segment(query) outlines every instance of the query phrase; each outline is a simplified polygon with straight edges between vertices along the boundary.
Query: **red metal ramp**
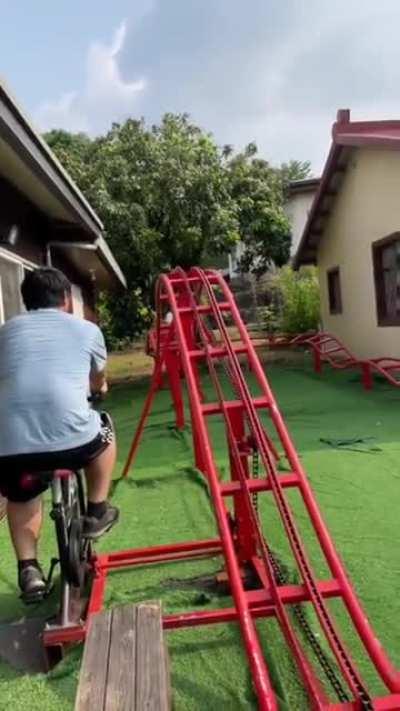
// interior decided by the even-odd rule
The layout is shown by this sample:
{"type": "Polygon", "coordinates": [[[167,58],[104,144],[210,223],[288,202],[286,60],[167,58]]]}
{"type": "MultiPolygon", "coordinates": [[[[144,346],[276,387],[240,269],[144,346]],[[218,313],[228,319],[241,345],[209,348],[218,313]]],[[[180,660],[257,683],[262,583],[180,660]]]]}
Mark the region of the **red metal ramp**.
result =
{"type": "Polygon", "coordinates": [[[326,332],[319,332],[309,337],[305,336],[294,338],[291,342],[292,346],[306,345],[311,348],[314,358],[314,371],[321,374],[323,365],[325,363],[329,364],[332,368],[341,370],[353,368],[360,369],[362,381],[364,388],[368,390],[373,387],[373,376],[378,375],[389,382],[393,386],[400,387],[400,359],[386,357],[375,359],[359,359],[335,336],[326,332]]]}
{"type": "MultiPolygon", "coordinates": [[[[158,320],[154,371],[150,389],[124,471],[126,476],[132,465],[163,370],[167,373],[179,428],[185,424],[182,388],[184,384],[189,405],[195,463],[207,480],[219,538],[110,553],[98,556],[95,565],[95,576],[88,616],[101,609],[107,576],[113,569],[221,554],[223,558],[233,604],[228,608],[187,612],[163,616],[164,629],[235,621],[239,625],[259,707],[263,711],[277,711],[277,700],[256,625],[258,618],[275,617],[296,665],[309,699],[309,708],[321,710],[369,710],[400,709],[400,674],[393,666],[375,635],[356,596],[328,532],[266,376],[228,286],[218,272],[196,268],[187,273],[179,269],[159,278],[157,289],[158,320]],[[328,604],[332,597],[341,601],[372,664],[387,690],[387,694],[376,699],[371,695],[348,648],[344,643],[328,604]],[[263,493],[271,498],[278,521],[286,537],[299,582],[295,585],[288,582],[264,532],[264,523],[259,515],[257,495],[263,493]],[[322,552],[329,574],[327,579],[318,580],[313,569],[288,497],[288,489],[297,490],[322,552]],[[222,480],[215,461],[211,418],[217,418],[224,423],[230,469],[230,481],[222,480]],[[324,641],[318,640],[303,614],[304,605],[312,608],[324,641]],[[212,397],[205,397],[202,387],[204,371],[212,387],[212,397]],[[289,464],[289,472],[278,471],[279,450],[289,464]],[[166,334],[163,322],[166,311],[173,313],[173,319],[166,334]],[[228,329],[233,324],[241,339],[232,343],[228,329]],[[308,646],[299,631],[299,623],[307,633],[308,646]],[[250,574],[252,578],[251,590],[245,584],[250,574]],[[251,390],[248,375],[249,368],[252,372],[251,390]]],[[[87,629],[83,628],[47,637],[47,643],[83,638],[87,629]]]]}
{"type": "MultiPolygon", "coordinates": [[[[196,466],[207,477],[234,603],[233,609],[166,617],[165,625],[169,627],[238,620],[261,709],[276,709],[276,700],[255,625],[256,617],[274,615],[292,652],[310,699],[311,708],[364,709],[400,708],[400,675],[393,667],[376,638],[360,605],[334,547],[262,367],[227,284],[218,272],[193,269],[187,274],[180,269],[159,278],[157,294],[159,334],[165,310],[172,311],[173,317],[168,339],[164,331],[158,342],[153,386],[165,362],[168,372],[177,374],[181,368],[188,394],[196,466]],[[304,648],[289,612],[289,604],[306,600],[312,605],[347,690],[338,705],[328,698],[304,648]],[[273,498],[293,553],[301,583],[296,586],[281,585],[272,554],[264,535],[254,500],[254,492],[268,491],[273,498]],[[367,653],[390,693],[386,698],[372,699],[349,652],[342,641],[326,602],[332,596],[342,600],[367,653]],[[312,569],[286,494],[287,487],[296,487],[301,496],[331,573],[331,580],[318,581],[312,569]],[[223,417],[229,451],[231,483],[221,483],[214,459],[208,421],[213,416],[223,417]],[[260,419],[262,410],[268,413],[270,423],[290,466],[290,473],[280,474],[277,468],[277,453],[260,419]],[[206,367],[214,389],[215,401],[206,403],[200,386],[199,365],[206,367]],[[246,592],[241,572],[244,565],[252,567],[258,579],[258,590],[246,592]],[[257,480],[250,475],[249,457],[259,456],[263,469],[263,477],[257,480]],[[246,381],[245,365],[249,366],[256,379],[260,394],[254,398],[246,381]],[[227,322],[236,327],[241,340],[232,344],[228,333],[227,322]],[[227,378],[236,397],[227,400],[223,378],[227,378]],[[228,496],[234,499],[233,518],[226,505],[228,496]],[[210,343],[210,333],[219,335],[210,343]]],[[[181,379],[169,376],[179,423],[184,421],[181,379]]],[[[131,465],[141,434],[142,420],[125,468],[125,475],[131,465]]],[[[339,352],[329,339],[324,341],[329,357],[339,352]]],[[[145,412],[149,409],[156,388],[152,387],[145,412]]],[[[344,348],[344,362],[353,362],[352,356],[344,348]]]]}

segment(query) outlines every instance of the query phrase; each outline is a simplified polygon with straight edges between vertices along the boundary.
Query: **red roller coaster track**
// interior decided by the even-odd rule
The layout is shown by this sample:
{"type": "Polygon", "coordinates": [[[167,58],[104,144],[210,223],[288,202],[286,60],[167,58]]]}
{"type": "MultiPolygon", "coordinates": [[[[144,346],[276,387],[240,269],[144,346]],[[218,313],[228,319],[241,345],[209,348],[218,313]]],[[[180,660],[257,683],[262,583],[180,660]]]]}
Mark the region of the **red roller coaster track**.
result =
{"type": "MultiPolygon", "coordinates": [[[[319,710],[400,709],[400,673],[395,669],[378,641],[358,600],[330,537],[266,376],[228,286],[218,272],[194,268],[187,273],[179,269],[160,277],[157,286],[157,349],[151,386],[123,473],[127,475],[132,465],[153,400],[164,376],[168,378],[175,408],[177,427],[183,427],[185,418],[182,382],[186,384],[192,429],[195,464],[207,479],[219,535],[216,539],[125,551],[99,556],[95,562],[95,575],[88,615],[101,609],[107,573],[116,568],[222,554],[234,605],[228,608],[164,616],[165,629],[235,621],[239,624],[259,706],[262,711],[274,711],[278,705],[256,626],[257,618],[274,616],[291,651],[309,698],[310,708],[319,710]],[[343,642],[327,602],[329,598],[340,598],[367,653],[388,693],[377,698],[371,696],[349,651],[343,642]],[[264,534],[256,503],[256,495],[266,491],[272,497],[292,552],[300,582],[294,586],[282,579],[281,570],[264,534]],[[330,579],[318,581],[312,568],[286,493],[287,488],[298,489],[330,572],[330,579]],[[337,695],[333,701],[322,683],[308,646],[306,650],[292,611],[302,609],[302,603],[312,606],[336,669],[319,646],[319,661],[337,695]],[[214,459],[212,435],[208,423],[213,416],[224,421],[230,464],[230,482],[222,481],[214,459]],[[214,391],[214,400],[207,402],[202,391],[200,366],[205,366],[214,391]],[[289,464],[290,472],[279,472],[277,466],[278,453],[271,439],[273,434],[289,464]],[[228,319],[239,331],[240,341],[231,342],[227,326],[228,319]],[[263,473],[257,479],[248,464],[257,457],[263,473]],[[169,326],[162,325],[164,311],[170,311],[174,318],[169,326]],[[272,435],[268,435],[260,416],[267,413],[272,435]],[[244,571],[253,575],[252,590],[246,589],[244,571]],[[251,392],[245,375],[245,365],[253,372],[251,392]],[[255,380],[258,392],[253,395],[255,380]]],[[[83,638],[87,628],[83,627],[50,632],[44,642],[49,646],[83,638]]]]}
{"type": "Polygon", "coordinates": [[[314,357],[314,371],[320,374],[322,371],[323,363],[328,363],[332,368],[342,370],[353,368],[359,368],[361,371],[362,382],[365,389],[370,390],[373,386],[373,376],[378,375],[396,387],[400,387],[400,380],[397,376],[400,371],[400,358],[383,357],[374,359],[359,359],[334,335],[324,332],[319,332],[311,335],[303,334],[291,340],[289,345],[296,346],[307,346],[312,349],[314,357]]]}

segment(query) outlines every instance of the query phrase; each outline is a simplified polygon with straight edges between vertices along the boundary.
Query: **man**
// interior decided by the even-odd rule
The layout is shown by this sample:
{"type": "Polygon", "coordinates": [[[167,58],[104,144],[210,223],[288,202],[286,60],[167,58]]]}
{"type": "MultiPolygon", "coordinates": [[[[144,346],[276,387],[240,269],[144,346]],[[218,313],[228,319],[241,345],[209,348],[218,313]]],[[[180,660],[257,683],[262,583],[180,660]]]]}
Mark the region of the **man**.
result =
{"type": "Polygon", "coordinates": [[[27,602],[39,600],[46,592],[45,580],[36,555],[42,519],[41,495],[46,487],[40,482],[26,489],[26,472],[84,468],[88,487],[88,509],[83,529],[86,538],[95,539],[110,529],[119,517],[118,509],[108,504],[107,500],[116,454],[116,447],[112,430],[103,423],[98,413],[89,407],[87,399],[89,390],[104,393],[108,390],[105,376],[106,350],[103,336],[97,325],[71,315],[71,285],[63,273],[56,269],[45,267],[27,273],[20,289],[27,312],[13,318],[0,328],[0,494],[6,497],[9,528],[18,563],[18,580],[23,599],[27,602]]]}

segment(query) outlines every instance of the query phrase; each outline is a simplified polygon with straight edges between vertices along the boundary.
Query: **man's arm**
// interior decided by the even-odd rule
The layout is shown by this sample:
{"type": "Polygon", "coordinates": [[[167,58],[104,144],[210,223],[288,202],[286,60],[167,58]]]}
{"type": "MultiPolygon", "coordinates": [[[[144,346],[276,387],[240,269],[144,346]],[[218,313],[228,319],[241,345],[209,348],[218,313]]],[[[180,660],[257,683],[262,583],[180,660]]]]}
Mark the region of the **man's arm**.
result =
{"type": "Polygon", "coordinates": [[[92,346],[91,359],[90,382],[90,389],[92,393],[96,393],[106,394],[108,390],[108,386],[105,371],[105,367],[107,360],[107,352],[103,334],[100,329],[96,327],[96,331],[92,346]]]}

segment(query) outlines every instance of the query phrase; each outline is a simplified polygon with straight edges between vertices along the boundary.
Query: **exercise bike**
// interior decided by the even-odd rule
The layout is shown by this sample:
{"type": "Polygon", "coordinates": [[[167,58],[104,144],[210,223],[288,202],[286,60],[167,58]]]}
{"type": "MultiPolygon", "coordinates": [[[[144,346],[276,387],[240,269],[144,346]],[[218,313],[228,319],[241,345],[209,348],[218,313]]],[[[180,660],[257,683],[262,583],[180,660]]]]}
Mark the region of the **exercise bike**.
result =
{"type": "MultiPolygon", "coordinates": [[[[27,477],[49,484],[51,493],[51,503],[50,516],[55,526],[58,556],[52,558],[46,581],[45,597],[49,596],[53,589],[54,575],[58,565],[60,569],[60,599],[58,613],[46,622],[45,631],[76,626],[84,616],[87,597],[85,593],[90,583],[93,571],[93,554],[91,542],[83,537],[83,523],[87,510],[86,482],[83,470],[59,469],[52,471],[28,473],[27,477]]],[[[103,397],[97,393],[88,398],[92,405],[101,401],[103,397]]],[[[106,413],[101,413],[103,423],[111,425],[111,421],[106,413]]]]}

